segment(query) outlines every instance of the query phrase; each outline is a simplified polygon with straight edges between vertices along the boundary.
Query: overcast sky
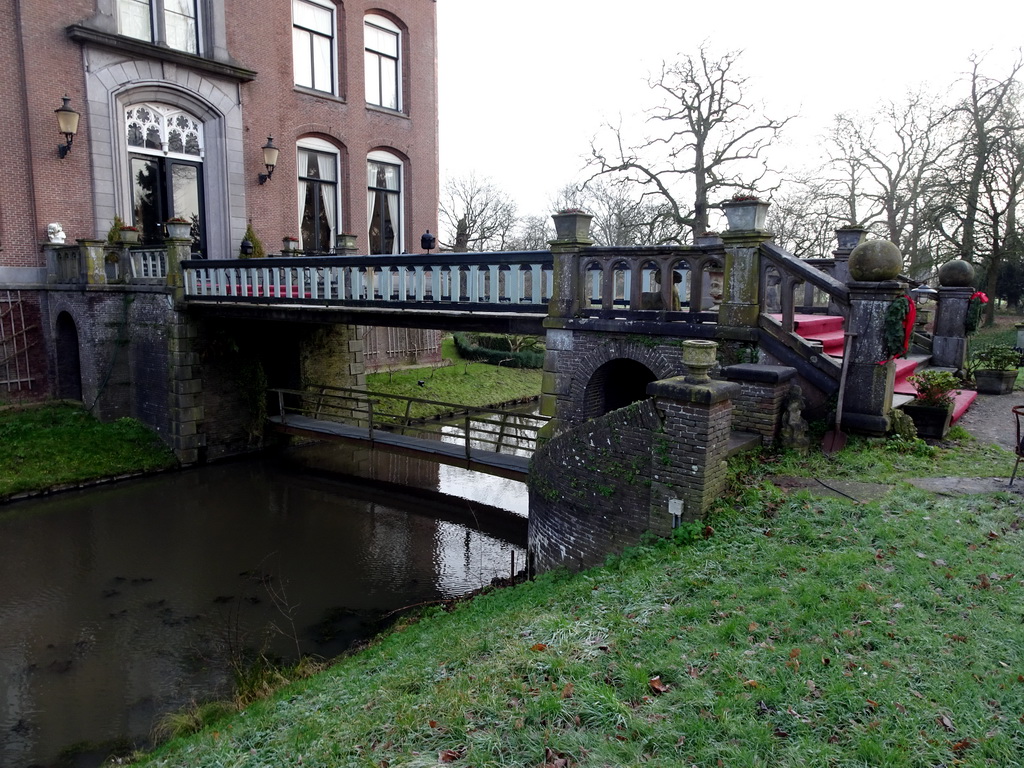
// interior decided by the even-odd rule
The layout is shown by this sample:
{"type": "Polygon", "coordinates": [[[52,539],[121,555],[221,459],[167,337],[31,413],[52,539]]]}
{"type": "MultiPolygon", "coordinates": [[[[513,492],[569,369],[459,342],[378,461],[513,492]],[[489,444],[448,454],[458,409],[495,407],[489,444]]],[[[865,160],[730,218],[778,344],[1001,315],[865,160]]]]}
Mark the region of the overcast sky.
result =
{"type": "Polygon", "coordinates": [[[751,78],[747,92],[774,117],[801,116],[789,129],[785,158],[790,164],[813,158],[819,137],[837,111],[868,111],[881,101],[900,98],[909,88],[927,83],[944,91],[966,69],[971,52],[989,52],[984,71],[1001,77],[1017,47],[1024,43],[1024,5],[1018,0],[980,0],[952,3],[939,0],[865,0],[855,3],[734,0],[713,5],[670,0],[518,0],[509,4],[482,0],[437,0],[441,176],[487,176],[516,199],[521,214],[546,213],[557,190],[578,177],[592,136],[605,121],[642,128],[641,113],[656,97],[646,84],[648,75],[708,40],[711,51],[743,50],[739,69],[751,78]],[[840,10],[852,9],[855,15],[840,15],[840,10]]]}

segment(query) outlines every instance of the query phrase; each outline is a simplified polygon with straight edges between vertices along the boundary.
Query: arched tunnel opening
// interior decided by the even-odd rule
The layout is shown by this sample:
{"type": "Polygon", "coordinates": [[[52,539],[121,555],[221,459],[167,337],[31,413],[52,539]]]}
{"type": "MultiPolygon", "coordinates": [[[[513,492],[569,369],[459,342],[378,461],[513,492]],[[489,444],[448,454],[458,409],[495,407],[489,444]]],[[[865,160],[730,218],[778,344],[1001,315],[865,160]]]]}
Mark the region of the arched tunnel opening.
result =
{"type": "Polygon", "coordinates": [[[615,359],[604,364],[595,371],[586,387],[583,404],[583,417],[594,418],[647,398],[647,385],[656,380],[655,374],[643,364],[630,359],[615,359]]]}

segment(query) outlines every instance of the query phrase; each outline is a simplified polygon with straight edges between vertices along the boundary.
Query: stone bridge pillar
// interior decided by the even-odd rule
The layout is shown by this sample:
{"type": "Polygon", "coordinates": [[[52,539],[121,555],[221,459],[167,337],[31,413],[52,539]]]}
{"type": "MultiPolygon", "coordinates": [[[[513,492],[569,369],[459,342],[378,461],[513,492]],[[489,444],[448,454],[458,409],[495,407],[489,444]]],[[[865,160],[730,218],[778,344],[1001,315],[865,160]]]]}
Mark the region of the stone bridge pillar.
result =
{"type": "Polygon", "coordinates": [[[722,234],[725,250],[724,298],[719,310],[719,325],[731,327],[757,327],[760,310],[760,265],[759,248],[762,242],[770,239],[770,234],[762,229],[768,205],[760,201],[751,201],[747,203],[725,203],[726,214],[729,219],[729,229],[722,234]],[[743,215],[743,208],[752,208],[750,217],[743,215]]]}
{"type": "Polygon", "coordinates": [[[972,286],[974,279],[974,268],[970,263],[960,259],[956,259],[941,266],[938,272],[940,286],[935,319],[932,349],[932,365],[962,370],[966,361],[967,347],[966,318],[971,297],[976,290],[972,286]]]}

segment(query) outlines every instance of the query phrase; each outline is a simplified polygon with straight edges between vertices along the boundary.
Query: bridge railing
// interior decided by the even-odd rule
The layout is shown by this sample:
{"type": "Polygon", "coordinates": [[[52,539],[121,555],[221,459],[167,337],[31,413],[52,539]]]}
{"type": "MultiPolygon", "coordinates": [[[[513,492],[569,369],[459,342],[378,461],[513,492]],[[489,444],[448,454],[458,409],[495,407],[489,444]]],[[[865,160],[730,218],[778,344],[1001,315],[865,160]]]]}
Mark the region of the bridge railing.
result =
{"type": "Polygon", "coordinates": [[[486,408],[470,407],[427,399],[395,395],[356,388],[315,386],[303,390],[287,389],[270,389],[277,395],[280,421],[283,425],[295,424],[297,416],[320,421],[335,422],[366,430],[368,439],[372,442],[375,433],[382,432],[463,445],[468,459],[472,450],[519,456],[530,456],[536,450],[539,430],[549,421],[548,417],[486,408]]]}
{"type": "Polygon", "coordinates": [[[360,256],[278,257],[238,260],[189,260],[182,263],[186,296],[190,299],[268,304],[302,304],[408,308],[412,307],[431,308],[447,304],[472,304],[481,309],[493,308],[504,311],[545,312],[553,290],[552,257],[549,250],[484,254],[449,254],[405,256],[360,256]]]}
{"type": "Polygon", "coordinates": [[[760,279],[760,292],[763,314],[781,314],[781,329],[789,334],[794,331],[794,313],[826,313],[832,308],[839,314],[846,315],[849,307],[849,291],[846,285],[833,277],[831,271],[835,264],[834,260],[824,259],[799,259],[770,241],[761,244],[760,279]],[[802,289],[802,301],[798,303],[797,299],[798,289],[802,289]]]}
{"type": "Polygon", "coordinates": [[[576,278],[578,313],[581,317],[616,318],[641,318],[657,312],[661,320],[717,323],[717,308],[722,298],[725,255],[720,243],[709,247],[664,246],[646,247],[589,247],[580,253],[576,278]]]}

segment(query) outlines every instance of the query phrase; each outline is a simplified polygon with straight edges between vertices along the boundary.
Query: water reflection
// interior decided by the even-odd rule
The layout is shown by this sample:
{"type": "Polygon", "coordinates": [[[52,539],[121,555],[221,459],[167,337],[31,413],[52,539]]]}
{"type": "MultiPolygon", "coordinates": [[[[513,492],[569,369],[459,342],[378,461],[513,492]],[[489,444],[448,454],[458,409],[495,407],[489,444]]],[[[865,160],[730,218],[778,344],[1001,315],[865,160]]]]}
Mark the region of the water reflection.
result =
{"type": "MultiPolygon", "coordinates": [[[[49,499],[24,502],[0,510],[0,765],[13,768],[53,762],[62,748],[81,741],[145,740],[160,713],[228,693],[227,662],[245,648],[288,658],[300,650],[329,657],[375,628],[374,618],[407,605],[465,593],[509,572],[513,556],[522,564],[525,524],[489,514],[474,524],[485,507],[475,502],[463,505],[434,494],[448,471],[415,467],[392,471],[400,482],[415,477],[432,495],[419,498],[295,470],[307,461],[301,450],[279,460],[221,465],[49,499]]],[[[361,456],[356,463],[394,462],[395,457],[361,456]]]]}

